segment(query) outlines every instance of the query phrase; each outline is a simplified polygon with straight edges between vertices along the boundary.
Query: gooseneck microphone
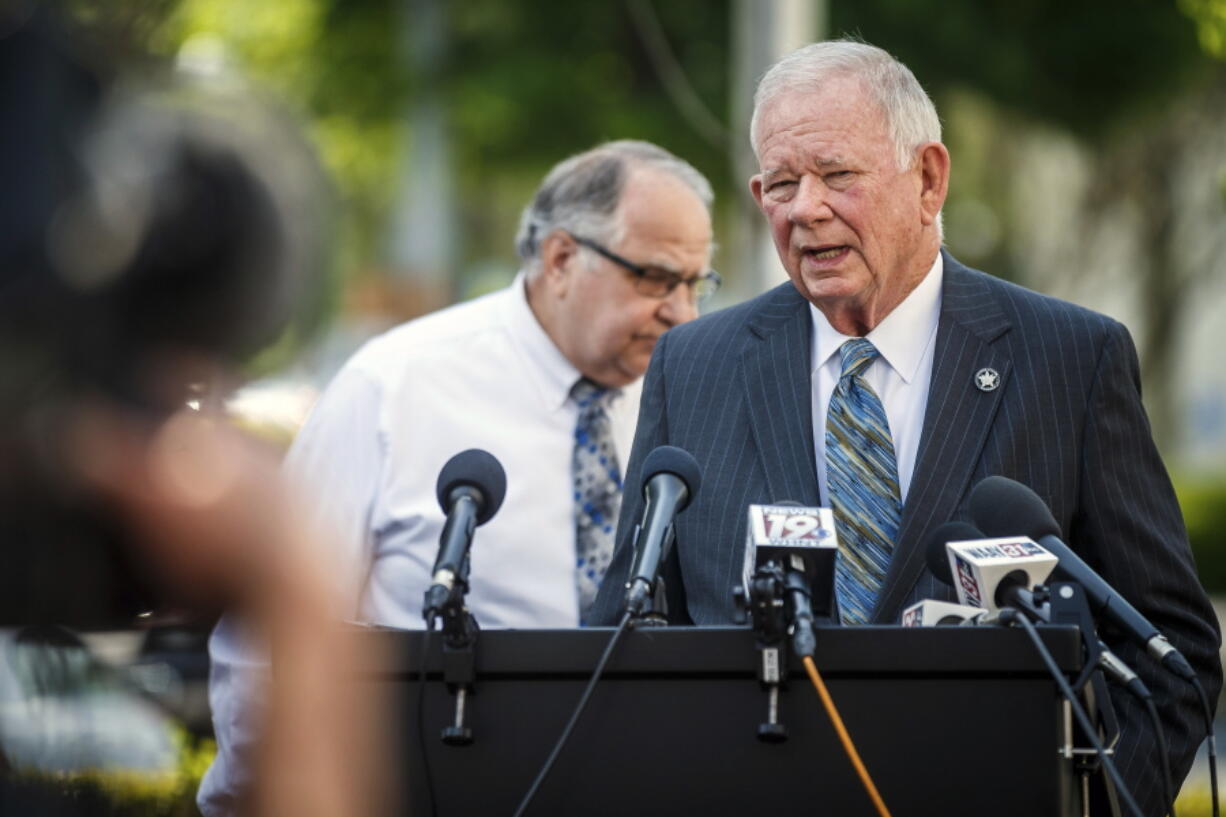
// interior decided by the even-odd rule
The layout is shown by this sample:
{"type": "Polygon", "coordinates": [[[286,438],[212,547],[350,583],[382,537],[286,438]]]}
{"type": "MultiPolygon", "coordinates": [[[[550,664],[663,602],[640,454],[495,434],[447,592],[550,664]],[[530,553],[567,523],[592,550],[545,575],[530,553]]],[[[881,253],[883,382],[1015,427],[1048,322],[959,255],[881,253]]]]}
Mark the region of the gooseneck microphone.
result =
{"type": "Polygon", "coordinates": [[[687,507],[699,489],[701,478],[699,466],[693,456],[684,450],[673,446],[660,446],[651,451],[644,461],[642,487],[645,503],[642,518],[635,532],[635,558],[626,587],[625,605],[628,612],[635,618],[643,614],[654,592],[657,577],[662,563],[667,557],[675,537],[674,517],[687,507]]]}
{"type": "Polygon", "coordinates": [[[1059,538],[1060,528],[1050,510],[1041,498],[1027,486],[1002,476],[990,476],[978,483],[970,494],[970,511],[977,525],[988,535],[1027,535],[1058,558],[1058,564],[1054,571],[1057,576],[1082,586],[1095,614],[1109,621],[1128,635],[1171,672],[1189,681],[1196,679],[1196,674],[1186,660],[1142,614],[1117,592],[1059,538]]]}
{"type": "Polygon", "coordinates": [[[454,455],[444,466],[437,481],[437,497],[447,519],[440,537],[439,552],[433,567],[431,583],[424,596],[423,615],[428,621],[448,605],[459,601],[467,589],[468,557],[475,528],[490,520],[500,508],[506,492],[506,477],[504,469],[494,456],[482,449],[470,449],[454,455]]]}

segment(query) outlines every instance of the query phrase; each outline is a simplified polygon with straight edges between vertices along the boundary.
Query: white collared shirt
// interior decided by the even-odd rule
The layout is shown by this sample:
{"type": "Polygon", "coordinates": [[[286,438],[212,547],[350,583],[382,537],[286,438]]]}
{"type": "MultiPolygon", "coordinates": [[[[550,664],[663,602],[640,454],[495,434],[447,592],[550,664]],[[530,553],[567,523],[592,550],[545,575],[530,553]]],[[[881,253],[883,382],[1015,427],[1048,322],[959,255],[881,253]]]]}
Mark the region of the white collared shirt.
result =
{"type": "MultiPolygon", "coordinates": [[[[467,604],[483,628],[578,626],[571,465],[578,408],[568,392],[581,375],[549,339],[528,306],[522,274],[510,288],[412,321],[368,342],[336,376],[291,448],[285,467],[319,503],[319,515],[337,528],[342,565],[350,571],[343,590],[364,591],[354,615],[369,621],[401,627],[421,627],[421,602],[437,552],[444,516],[435,494],[438,474],[448,459],[462,450],[479,447],[493,454],[505,468],[508,492],[499,512],[475,533],[467,604]]],[[[624,470],[632,443],[641,383],[635,383],[613,402],[610,413],[620,464],[624,470]]]]}
{"type": "MultiPolygon", "coordinates": [[[[883,403],[895,449],[901,498],[905,504],[914,469],[928,398],[941,305],[942,255],[938,252],[933,265],[918,286],[866,336],[880,353],[863,375],[883,403]]],[[[810,303],[810,309],[814,327],[811,377],[814,444],[820,495],[823,507],[831,506],[827,490],[825,448],[827,408],[841,372],[840,346],[851,338],[836,331],[820,311],[810,303]]]]}
{"type": "MultiPolygon", "coordinates": [[[[496,516],[475,531],[467,606],[482,628],[578,627],[575,527],[571,468],[578,407],[568,392],[581,375],[550,340],[529,307],[522,273],[508,289],[414,320],[368,342],[344,366],[321,397],[287,455],[286,471],[312,501],[310,517],[328,551],[346,607],[338,617],[406,628],[421,628],[423,598],[437,553],[445,516],[436,497],[437,475],[450,457],[469,448],[485,448],[501,462],[507,477],[506,497],[496,516]]],[[[219,752],[200,789],[198,803],[206,817],[228,813],[234,794],[246,785],[259,715],[254,707],[267,663],[234,618],[226,615],[210,637],[210,697],[219,752]]],[[[622,389],[608,410],[623,475],[632,445],[642,380],[622,389]]]]}

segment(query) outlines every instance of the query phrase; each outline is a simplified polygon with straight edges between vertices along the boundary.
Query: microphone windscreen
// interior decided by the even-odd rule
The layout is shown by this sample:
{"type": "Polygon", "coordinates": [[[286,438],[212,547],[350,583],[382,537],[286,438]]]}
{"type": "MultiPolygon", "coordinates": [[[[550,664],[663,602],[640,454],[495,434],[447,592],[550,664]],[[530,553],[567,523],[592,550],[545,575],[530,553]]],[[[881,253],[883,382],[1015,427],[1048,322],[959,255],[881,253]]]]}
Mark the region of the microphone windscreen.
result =
{"type": "Polygon", "coordinates": [[[678,513],[686,507],[699,490],[701,477],[699,465],[690,453],[680,448],[672,446],[659,446],[651,451],[645,459],[642,471],[643,475],[641,489],[645,491],[648,484],[653,478],[663,473],[668,473],[677,477],[685,484],[687,491],[683,501],[676,509],[678,513]]]}
{"type": "Polygon", "coordinates": [[[468,449],[453,456],[442,468],[437,483],[437,498],[445,514],[450,512],[450,498],[453,491],[461,487],[470,487],[479,490],[484,500],[478,510],[477,525],[485,524],[498,510],[504,500],[506,489],[506,474],[499,461],[490,453],[480,449],[468,449]]]}
{"type": "Polygon", "coordinates": [[[1047,505],[1032,489],[1018,482],[1002,476],[989,476],[977,484],[971,491],[969,502],[970,513],[977,526],[989,537],[1014,536],[1027,536],[1036,540],[1049,534],[1058,538],[1062,535],[1059,526],[1047,505]]]}
{"type": "Polygon", "coordinates": [[[986,538],[983,533],[972,524],[962,521],[949,521],[939,526],[930,533],[924,550],[928,568],[939,581],[952,586],[953,580],[946,549],[946,543],[953,541],[968,541],[986,538]]]}

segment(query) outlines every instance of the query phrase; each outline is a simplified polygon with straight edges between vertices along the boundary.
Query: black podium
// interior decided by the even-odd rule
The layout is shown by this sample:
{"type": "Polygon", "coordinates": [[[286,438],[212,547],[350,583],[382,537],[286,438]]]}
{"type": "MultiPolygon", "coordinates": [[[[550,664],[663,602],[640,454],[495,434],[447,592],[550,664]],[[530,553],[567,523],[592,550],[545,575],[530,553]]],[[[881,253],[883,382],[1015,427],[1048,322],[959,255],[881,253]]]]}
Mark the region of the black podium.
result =
{"type": "MultiPolygon", "coordinates": [[[[704,628],[644,628],[626,633],[576,730],[528,812],[533,815],[835,815],[845,817],[875,814],[800,663],[794,663],[779,698],[778,715],[790,736],[776,745],[759,741],[756,729],[767,717],[767,694],[755,677],[758,655],[750,629],[704,628]]],[[[1077,781],[1065,753],[1071,732],[1059,693],[1023,631],[992,628],[872,627],[819,629],[815,661],[882,796],[895,817],[981,815],[1000,817],[1078,815],[1077,781]]],[[[613,630],[594,628],[579,630],[482,631],[476,647],[476,682],[465,708],[474,741],[468,746],[444,745],[439,733],[454,720],[455,700],[442,679],[441,637],[433,635],[426,658],[424,737],[439,816],[512,815],[568,719],[613,630]]],[[[423,633],[376,629],[362,636],[380,640],[384,658],[378,666],[358,667],[359,684],[394,684],[392,716],[408,788],[409,814],[430,814],[417,729],[417,678],[423,633]]],[[[1039,630],[1061,669],[1072,676],[1081,668],[1080,637],[1072,627],[1045,627],[1039,630]]]]}

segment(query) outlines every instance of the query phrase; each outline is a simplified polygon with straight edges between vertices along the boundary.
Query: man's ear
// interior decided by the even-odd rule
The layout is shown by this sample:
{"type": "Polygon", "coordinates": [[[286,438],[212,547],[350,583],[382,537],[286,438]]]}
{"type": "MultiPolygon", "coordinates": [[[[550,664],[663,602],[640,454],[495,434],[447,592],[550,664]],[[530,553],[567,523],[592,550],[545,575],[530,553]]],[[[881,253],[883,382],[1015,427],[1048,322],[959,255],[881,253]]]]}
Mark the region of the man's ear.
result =
{"type": "Polygon", "coordinates": [[[749,179],[749,185],[750,191],[754,199],[760,210],[762,209],[762,205],[763,183],[762,174],[756,174],[749,179]]]}
{"type": "Polygon", "coordinates": [[[558,296],[564,295],[570,282],[574,265],[580,248],[570,235],[561,230],[555,230],[542,241],[540,252],[540,274],[546,286],[558,296]]]}
{"type": "Polygon", "coordinates": [[[947,196],[950,171],[950,159],[948,151],[941,142],[930,142],[920,148],[919,160],[921,217],[925,226],[935,223],[947,196]]]}

